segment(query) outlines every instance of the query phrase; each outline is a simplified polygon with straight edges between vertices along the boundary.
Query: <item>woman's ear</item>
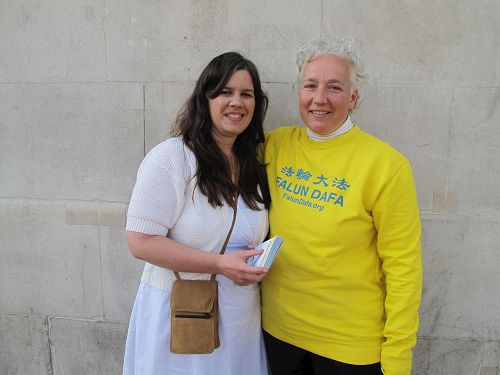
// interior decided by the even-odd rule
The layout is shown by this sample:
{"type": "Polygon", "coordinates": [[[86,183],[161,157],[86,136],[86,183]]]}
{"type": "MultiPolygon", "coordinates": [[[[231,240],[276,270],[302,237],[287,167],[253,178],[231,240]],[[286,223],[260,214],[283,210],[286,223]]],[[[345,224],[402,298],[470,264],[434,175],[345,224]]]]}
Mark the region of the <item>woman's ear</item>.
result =
{"type": "Polygon", "coordinates": [[[352,110],[353,110],[356,105],[357,101],[359,97],[359,93],[357,89],[356,89],[352,91],[350,100],[349,109],[352,110]]]}

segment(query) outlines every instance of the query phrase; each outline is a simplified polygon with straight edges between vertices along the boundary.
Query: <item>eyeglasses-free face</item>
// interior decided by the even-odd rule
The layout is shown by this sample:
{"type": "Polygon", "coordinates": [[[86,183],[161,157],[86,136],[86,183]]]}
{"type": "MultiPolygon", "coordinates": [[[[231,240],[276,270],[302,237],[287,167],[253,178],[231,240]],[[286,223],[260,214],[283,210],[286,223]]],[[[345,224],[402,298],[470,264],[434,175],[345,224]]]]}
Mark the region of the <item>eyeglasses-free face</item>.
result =
{"type": "Polygon", "coordinates": [[[340,127],[346,120],[350,110],[353,109],[358,98],[358,91],[353,89],[351,77],[351,68],[345,58],[333,55],[322,55],[315,58],[306,64],[302,73],[299,94],[299,109],[301,117],[305,125],[315,133],[321,135],[327,135],[332,133],[340,127]]]}
{"type": "Polygon", "coordinates": [[[224,142],[222,143],[233,142],[248,126],[252,119],[255,107],[255,99],[253,82],[250,73],[245,70],[237,70],[231,77],[224,88],[218,96],[209,100],[209,106],[212,123],[212,136],[217,143],[224,142]]]}

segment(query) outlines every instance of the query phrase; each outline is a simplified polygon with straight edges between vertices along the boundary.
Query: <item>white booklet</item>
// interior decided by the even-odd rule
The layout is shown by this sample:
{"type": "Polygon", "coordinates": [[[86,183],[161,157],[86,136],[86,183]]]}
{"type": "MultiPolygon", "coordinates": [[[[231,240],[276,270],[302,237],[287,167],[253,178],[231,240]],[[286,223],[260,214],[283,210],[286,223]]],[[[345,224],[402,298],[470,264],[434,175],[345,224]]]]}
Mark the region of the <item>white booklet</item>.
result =
{"type": "Polygon", "coordinates": [[[259,267],[263,267],[269,269],[271,266],[283,242],[283,238],[276,236],[256,246],[254,250],[263,250],[265,251],[261,254],[248,259],[247,262],[250,266],[259,267]]]}

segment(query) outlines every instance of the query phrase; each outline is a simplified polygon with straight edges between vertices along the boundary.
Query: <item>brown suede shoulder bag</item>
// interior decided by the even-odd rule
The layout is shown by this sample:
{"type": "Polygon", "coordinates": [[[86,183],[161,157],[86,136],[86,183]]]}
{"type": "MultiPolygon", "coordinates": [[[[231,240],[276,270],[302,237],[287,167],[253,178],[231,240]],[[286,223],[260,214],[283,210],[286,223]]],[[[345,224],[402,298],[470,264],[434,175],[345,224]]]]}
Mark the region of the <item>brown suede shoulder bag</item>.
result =
{"type": "MultiPolygon", "coordinates": [[[[218,285],[215,279],[216,274],[212,274],[210,280],[193,280],[181,279],[179,273],[174,271],[176,279],[173,284],[170,303],[171,307],[171,329],[170,352],[178,354],[206,354],[211,353],[220,346],[219,331],[218,296],[218,285]]],[[[234,226],[237,210],[237,196],[236,198],[232,223],[220,253],[224,254],[226,248],[234,226]]]]}

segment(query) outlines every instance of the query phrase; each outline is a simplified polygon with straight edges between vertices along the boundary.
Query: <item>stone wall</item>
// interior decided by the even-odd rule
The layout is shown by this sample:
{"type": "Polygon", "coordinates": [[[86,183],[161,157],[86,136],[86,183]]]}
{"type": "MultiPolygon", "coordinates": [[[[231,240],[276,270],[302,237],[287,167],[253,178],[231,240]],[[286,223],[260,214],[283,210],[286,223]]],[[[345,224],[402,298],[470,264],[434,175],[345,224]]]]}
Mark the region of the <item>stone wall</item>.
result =
{"type": "Polygon", "coordinates": [[[302,42],[321,36],[352,35],[361,47],[370,76],[363,103],[353,117],[366,130],[387,141],[407,155],[414,168],[423,223],[424,286],[418,344],[415,350],[414,375],[498,375],[500,364],[500,192],[500,4],[497,0],[455,1],[341,1],[195,0],[187,1],[73,0],[66,1],[0,0],[0,269],[0,374],[120,374],[128,319],[143,265],[130,256],[124,241],[125,213],[138,165],[147,151],[166,137],[169,127],[203,67],[215,54],[237,49],[256,63],[271,100],[266,128],[298,123],[295,50],[302,42]]]}

